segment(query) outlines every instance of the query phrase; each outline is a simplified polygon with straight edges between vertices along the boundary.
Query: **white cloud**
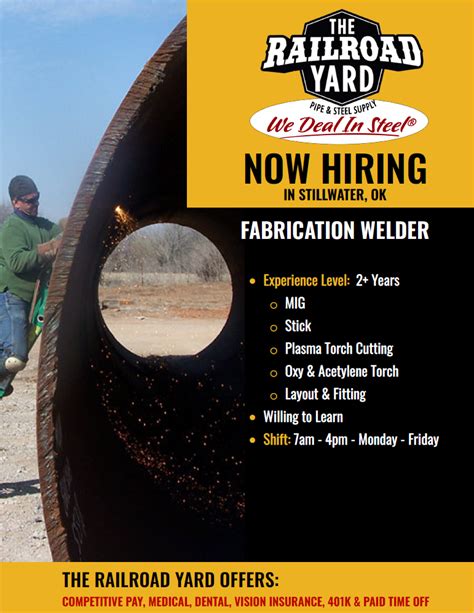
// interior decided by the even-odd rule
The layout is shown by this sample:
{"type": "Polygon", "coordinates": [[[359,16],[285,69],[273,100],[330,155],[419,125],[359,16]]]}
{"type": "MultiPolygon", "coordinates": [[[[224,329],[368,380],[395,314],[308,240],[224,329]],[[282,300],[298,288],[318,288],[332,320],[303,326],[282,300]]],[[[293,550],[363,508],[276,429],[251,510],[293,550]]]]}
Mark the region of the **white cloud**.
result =
{"type": "Polygon", "coordinates": [[[67,22],[82,21],[98,17],[125,16],[133,14],[154,13],[164,12],[168,13],[173,12],[185,14],[186,6],[186,0],[0,0],[0,13],[4,15],[25,18],[31,21],[44,21],[57,24],[67,22]]]}

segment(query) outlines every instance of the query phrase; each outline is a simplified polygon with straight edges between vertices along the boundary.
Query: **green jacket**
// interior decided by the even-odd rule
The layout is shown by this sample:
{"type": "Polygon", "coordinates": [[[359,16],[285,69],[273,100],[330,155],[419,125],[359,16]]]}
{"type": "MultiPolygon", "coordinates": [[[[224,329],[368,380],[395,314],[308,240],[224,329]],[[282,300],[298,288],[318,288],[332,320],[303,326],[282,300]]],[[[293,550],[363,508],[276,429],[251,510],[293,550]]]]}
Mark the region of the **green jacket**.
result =
{"type": "Polygon", "coordinates": [[[39,244],[47,242],[60,234],[59,226],[42,217],[31,218],[27,220],[13,213],[5,221],[0,229],[0,293],[8,290],[18,297],[30,303],[34,293],[35,284],[43,265],[35,247],[39,244]]]}

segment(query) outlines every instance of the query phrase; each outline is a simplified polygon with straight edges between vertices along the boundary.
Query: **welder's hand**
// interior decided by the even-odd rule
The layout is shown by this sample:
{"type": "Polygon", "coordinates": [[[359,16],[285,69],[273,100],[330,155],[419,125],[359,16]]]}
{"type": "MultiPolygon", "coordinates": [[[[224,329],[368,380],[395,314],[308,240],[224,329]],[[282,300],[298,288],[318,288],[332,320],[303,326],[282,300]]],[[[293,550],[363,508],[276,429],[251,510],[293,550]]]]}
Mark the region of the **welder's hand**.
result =
{"type": "Polygon", "coordinates": [[[51,240],[45,243],[39,244],[37,246],[37,252],[39,256],[41,261],[46,262],[52,262],[55,258],[57,254],[62,238],[62,234],[54,239],[51,240]]]}

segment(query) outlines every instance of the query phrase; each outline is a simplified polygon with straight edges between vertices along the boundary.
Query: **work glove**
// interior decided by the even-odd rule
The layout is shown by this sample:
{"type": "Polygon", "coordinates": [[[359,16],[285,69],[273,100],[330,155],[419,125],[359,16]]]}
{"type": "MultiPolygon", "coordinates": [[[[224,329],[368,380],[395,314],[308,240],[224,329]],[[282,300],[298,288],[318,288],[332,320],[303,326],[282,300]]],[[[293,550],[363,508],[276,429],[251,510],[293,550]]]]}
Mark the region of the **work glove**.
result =
{"type": "Polygon", "coordinates": [[[57,254],[62,239],[62,235],[59,236],[45,243],[38,244],[36,248],[37,248],[37,252],[41,262],[45,262],[47,263],[52,262],[55,258],[57,254]]]}

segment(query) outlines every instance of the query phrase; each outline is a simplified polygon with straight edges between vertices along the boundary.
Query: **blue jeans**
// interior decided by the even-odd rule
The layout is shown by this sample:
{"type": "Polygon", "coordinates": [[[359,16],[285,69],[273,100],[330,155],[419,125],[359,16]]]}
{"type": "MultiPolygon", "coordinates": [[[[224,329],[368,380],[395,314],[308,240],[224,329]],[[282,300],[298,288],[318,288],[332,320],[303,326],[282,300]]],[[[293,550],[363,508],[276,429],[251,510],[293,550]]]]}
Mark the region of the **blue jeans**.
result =
{"type": "Polygon", "coordinates": [[[8,357],[12,356],[16,357],[25,362],[28,360],[28,323],[30,303],[14,295],[8,291],[0,293],[0,377],[7,376],[8,372],[5,368],[5,361],[8,357]]]}

